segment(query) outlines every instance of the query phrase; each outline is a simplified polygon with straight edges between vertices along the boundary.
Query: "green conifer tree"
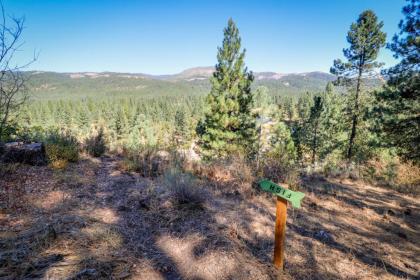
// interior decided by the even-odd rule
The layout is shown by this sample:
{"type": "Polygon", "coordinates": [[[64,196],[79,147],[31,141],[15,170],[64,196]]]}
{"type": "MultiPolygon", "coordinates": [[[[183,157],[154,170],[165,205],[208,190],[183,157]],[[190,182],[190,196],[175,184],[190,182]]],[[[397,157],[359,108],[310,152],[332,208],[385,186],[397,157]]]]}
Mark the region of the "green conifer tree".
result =
{"type": "Polygon", "coordinates": [[[89,123],[89,117],[87,113],[87,109],[83,106],[80,110],[78,115],[77,117],[77,121],[79,128],[79,129],[84,130],[88,127],[89,123]]]}
{"type": "Polygon", "coordinates": [[[128,123],[125,112],[124,111],[122,108],[118,108],[114,117],[114,121],[113,126],[116,138],[118,140],[122,139],[127,132],[127,127],[128,127],[127,123],[128,123]]]}
{"type": "Polygon", "coordinates": [[[362,82],[364,77],[372,74],[382,65],[376,61],[380,50],[385,44],[386,34],[382,32],[383,22],[378,22],[377,17],[373,11],[368,10],[361,13],[356,22],[351,25],[350,30],[347,35],[347,40],[351,47],[343,50],[344,55],[348,62],[344,62],[339,59],[335,60],[333,67],[331,67],[330,72],[337,76],[336,84],[347,85],[351,90],[348,110],[350,117],[350,129],[348,146],[346,156],[350,160],[354,154],[354,147],[360,119],[361,107],[362,82]]]}
{"type": "Polygon", "coordinates": [[[340,151],[341,148],[345,146],[344,144],[346,137],[344,131],[343,121],[342,123],[343,104],[341,96],[337,94],[334,90],[333,83],[329,82],[326,87],[325,92],[322,93],[323,105],[323,111],[321,117],[321,124],[322,128],[321,132],[323,135],[322,144],[319,148],[319,157],[322,158],[335,151],[340,151]]]}
{"type": "Polygon", "coordinates": [[[309,118],[311,112],[311,108],[313,105],[313,98],[312,94],[311,94],[307,92],[307,93],[299,98],[297,105],[297,109],[299,121],[304,122],[309,118]]]}
{"type": "Polygon", "coordinates": [[[182,110],[177,110],[174,117],[174,141],[177,146],[181,146],[185,144],[188,140],[188,125],[186,115],[184,111],[182,110]]]}
{"type": "Polygon", "coordinates": [[[315,164],[318,153],[318,148],[320,144],[320,140],[322,131],[322,123],[321,119],[324,108],[323,100],[321,96],[313,96],[313,105],[310,109],[310,112],[305,131],[306,138],[311,151],[311,160],[312,164],[315,164]]]}
{"type": "Polygon", "coordinates": [[[284,122],[280,121],[275,125],[271,139],[270,147],[268,155],[269,157],[277,159],[281,164],[286,165],[294,164],[296,159],[296,149],[295,144],[292,137],[290,129],[284,122]]]}
{"type": "Polygon", "coordinates": [[[420,163],[420,76],[419,72],[420,66],[420,0],[408,0],[408,4],[403,9],[403,13],[406,18],[399,23],[400,31],[399,35],[394,35],[392,43],[388,45],[388,48],[393,51],[395,57],[401,59],[400,63],[386,71],[385,74],[389,77],[387,85],[384,90],[377,93],[377,105],[375,109],[380,124],[384,133],[381,138],[390,146],[397,148],[397,152],[404,158],[420,163]]]}
{"type": "Polygon", "coordinates": [[[254,151],[256,135],[255,118],[252,116],[251,111],[253,104],[253,98],[251,90],[251,84],[253,80],[252,72],[249,72],[244,63],[245,50],[241,50],[241,39],[239,35],[239,31],[232,19],[229,19],[228,24],[224,31],[224,38],[222,47],[218,48],[216,69],[211,80],[212,88],[206,99],[207,109],[203,120],[197,125],[197,133],[200,138],[200,143],[204,157],[209,158],[224,158],[233,152],[243,152],[250,156],[254,151]]]}
{"type": "Polygon", "coordinates": [[[295,118],[296,112],[295,104],[294,100],[290,97],[288,97],[284,99],[285,114],[286,113],[285,117],[289,122],[294,120],[295,118]]]}
{"type": "Polygon", "coordinates": [[[260,109],[263,111],[267,109],[273,102],[272,98],[269,94],[268,92],[268,88],[265,86],[260,86],[255,90],[254,103],[254,107],[260,109]]]}

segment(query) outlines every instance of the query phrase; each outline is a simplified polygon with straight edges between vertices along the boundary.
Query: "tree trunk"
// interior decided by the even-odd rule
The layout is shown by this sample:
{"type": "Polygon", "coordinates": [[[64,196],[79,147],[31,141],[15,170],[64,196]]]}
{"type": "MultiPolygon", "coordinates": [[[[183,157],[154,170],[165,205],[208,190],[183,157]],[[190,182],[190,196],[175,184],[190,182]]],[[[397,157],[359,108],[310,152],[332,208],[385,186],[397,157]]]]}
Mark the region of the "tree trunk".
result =
{"type": "Polygon", "coordinates": [[[357,80],[356,90],[355,101],[355,105],[353,114],[352,119],[352,127],[350,136],[349,141],[349,145],[347,155],[347,159],[351,159],[353,155],[354,140],[355,140],[358,121],[359,107],[359,98],[361,82],[362,70],[363,70],[362,63],[361,61],[357,80]]]}
{"type": "Polygon", "coordinates": [[[315,164],[316,155],[317,141],[317,129],[318,125],[317,122],[315,128],[314,133],[312,149],[312,164],[315,164]]]}

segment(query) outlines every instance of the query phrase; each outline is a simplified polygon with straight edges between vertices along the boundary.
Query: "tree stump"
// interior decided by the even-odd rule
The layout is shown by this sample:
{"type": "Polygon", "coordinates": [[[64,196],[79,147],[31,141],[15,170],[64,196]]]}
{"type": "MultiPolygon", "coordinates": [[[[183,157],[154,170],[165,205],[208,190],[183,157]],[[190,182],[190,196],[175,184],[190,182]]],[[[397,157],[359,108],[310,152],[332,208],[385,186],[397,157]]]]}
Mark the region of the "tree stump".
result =
{"type": "Polygon", "coordinates": [[[15,142],[6,143],[0,146],[0,158],[3,162],[8,163],[23,163],[31,165],[45,165],[47,162],[46,158],[44,145],[41,143],[33,143],[15,142]]]}

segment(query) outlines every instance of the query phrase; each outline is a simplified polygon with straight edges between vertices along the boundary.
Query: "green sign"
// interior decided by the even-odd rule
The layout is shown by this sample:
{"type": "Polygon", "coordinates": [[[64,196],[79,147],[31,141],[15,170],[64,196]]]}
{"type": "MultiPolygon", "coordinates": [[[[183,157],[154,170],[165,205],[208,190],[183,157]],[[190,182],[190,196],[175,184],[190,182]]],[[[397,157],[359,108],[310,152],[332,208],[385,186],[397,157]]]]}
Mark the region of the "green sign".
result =
{"type": "Polygon", "coordinates": [[[292,191],[282,187],[274,183],[269,180],[264,179],[259,182],[260,187],[265,191],[270,192],[285,199],[290,202],[291,202],[292,206],[296,208],[300,208],[301,204],[300,206],[301,201],[305,195],[304,193],[300,192],[292,191]]]}

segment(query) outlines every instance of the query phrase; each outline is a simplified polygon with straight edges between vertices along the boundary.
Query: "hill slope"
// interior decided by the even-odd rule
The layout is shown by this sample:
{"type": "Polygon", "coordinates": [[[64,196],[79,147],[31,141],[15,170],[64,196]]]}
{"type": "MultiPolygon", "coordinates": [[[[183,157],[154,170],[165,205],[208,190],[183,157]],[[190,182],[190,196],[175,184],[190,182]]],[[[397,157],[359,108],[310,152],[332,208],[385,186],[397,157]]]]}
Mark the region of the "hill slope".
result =
{"type": "MultiPolygon", "coordinates": [[[[0,210],[0,247],[2,251],[0,273],[8,279],[170,279],[381,279],[417,279],[419,268],[418,258],[420,245],[418,221],[420,208],[418,197],[412,197],[354,181],[313,177],[304,179],[301,190],[306,194],[301,210],[290,210],[287,225],[286,256],[285,273],[277,272],[272,264],[275,210],[275,197],[261,192],[254,192],[243,186],[233,184],[228,178],[209,178],[194,186],[205,192],[207,198],[201,209],[189,204],[177,204],[163,178],[149,179],[134,173],[121,172],[118,158],[105,157],[100,159],[86,158],[59,173],[47,167],[16,166],[12,174],[0,178],[0,187],[10,191],[8,202],[0,195],[0,205],[10,205],[0,210]]],[[[228,170],[234,170],[227,167],[219,172],[228,170]]]]}
{"type": "MultiPolygon", "coordinates": [[[[62,73],[33,71],[27,73],[31,76],[29,87],[31,92],[35,98],[45,98],[52,99],[59,98],[98,97],[96,96],[104,97],[120,95],[125,96],[139,95],[156,96],[178,94],[185,94],[202,95],[207,93],[210,89],[209,79],[213,71],[213,67],[199,67],[186,70],[178,74],[157,76],[145,74],[121,73],[108,72],[96,73],[91,72],[69,73],[62,73]]],[[[256,72],[254,87],[261,86],[266,86],[271,94],[297,95],[308,91],[313,92],[318,92],[323,90],[328,82],[333,80],[335,76],[325,73],[319,72],[315,72],[296,74],[282,74],[270,72],[256,72]]]]}

